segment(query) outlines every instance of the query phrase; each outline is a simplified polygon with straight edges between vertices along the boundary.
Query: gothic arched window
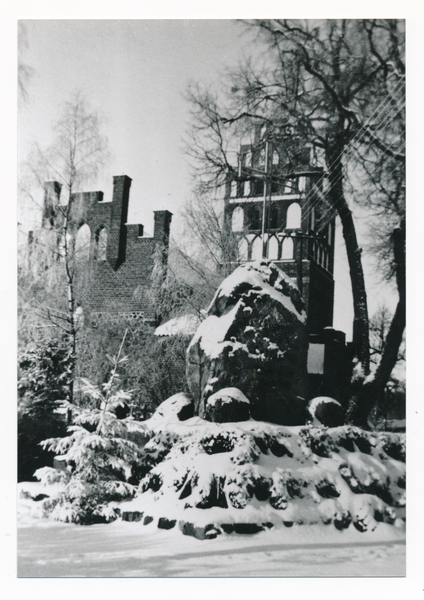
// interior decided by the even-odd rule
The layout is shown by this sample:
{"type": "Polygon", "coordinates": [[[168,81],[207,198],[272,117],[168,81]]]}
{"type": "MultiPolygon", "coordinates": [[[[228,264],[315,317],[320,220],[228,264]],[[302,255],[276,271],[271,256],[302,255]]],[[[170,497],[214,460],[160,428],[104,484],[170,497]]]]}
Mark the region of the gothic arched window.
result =
{"type": "Polygon", "coordinates": [[[297,203],[292,203],[289,207],[287,211],[286,228],[289,229],[296,229],[301,227],[301,206],[297,203]]]}
{"type": "Polygon", "coordinates": [[[254,241],[252,247],[252,260],[258,260],[262,258],[263,254],[263,249],[262,238],[259,236],[257,236],[254,241]]]}
{"type": "Polygon", "coordinates": [[[272,235],[269,239],[268,244],[268,258],[274,260],[278,259],[278,241],[276,237],[272,235]]]}
{"type": "Polygon", "coordinates": [[[248,259],[248,243],[246,239],[242,238],[239,243],[239,260],[243,261],[247,261],[248,259]]]}
{"type": "Polygon", "coordinates": [[[293,239],[289,237],[285,237],[283,241],[282,248],[282,259],[285,260],[289,260],[293,259],[294,248],[293,239]]]}
{"type": "Polygon", "coordinates": [[[83,224],[79,229],[76,237],[75,246],[75,256],[77,260],[82,261],[88,261],[90,254],[91,231],[88,224],[83,224]]]}
{"type": "Polygon", "coordinates": [[[249,230],[256,230],[261,228],[261,217],[259,209],[256,207],[252,206],[249,208],[248,215],[248,224],[249,230]]]}
{"type": "Polygon", "coordinates": [[[278,210],[275,204],[273,204],[272,206],[271,204],[270,215],[270,229],[277,229],[279,226],[279,219],[278,210]]]}
{"type": "Polygon", "coordinates": [[[232,180],[231,183],[231,197],[236,197],[238,189],[237,191],[238,185],[237,187],[237,182],[236,180],[232,180]]]}
{"type": "Polygon", "coordinates": [[[232,214],[232,231],[237,232],[241,231],[243,230],[244,220],[244,213],[243,208],[239,206],[235,208],[232,214]]]}

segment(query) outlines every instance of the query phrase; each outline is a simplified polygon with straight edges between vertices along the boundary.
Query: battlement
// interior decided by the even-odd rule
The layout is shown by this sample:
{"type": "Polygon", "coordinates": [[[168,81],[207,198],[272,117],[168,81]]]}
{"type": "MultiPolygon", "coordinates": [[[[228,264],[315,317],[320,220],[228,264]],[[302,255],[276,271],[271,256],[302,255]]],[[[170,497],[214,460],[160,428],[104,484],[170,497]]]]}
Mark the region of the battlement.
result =
{"type": "Polygon", "coordinates": [[[113,193],[111,202],[104,202],[103,191],[80,192],[72,194],[70,205],[61,201],[62,185],[55,181],[46,182],[44,186],[45,190],[42,223],[43,230],[51,231],[57,234],[61,229],[66,209],[69,205],[69,217],[68,231],[71,237],[70,247],[80,264],[84,264],[85,275],[89,272],[88,284],[81,288],[79,302],[84,310],[97,315],[105,313],[112,314],[143,314],[143,318],[148,321],[154,321],[154,311],[150,305],[148,293],[157,249],[162,252],[163,264],[166,264],[172,213],[166,210],[154,212],[154,231],[151,237],[145,235],[143,224],[127,224],[131,182],[131,178],[125,175],[113,177],[113,193]]]}

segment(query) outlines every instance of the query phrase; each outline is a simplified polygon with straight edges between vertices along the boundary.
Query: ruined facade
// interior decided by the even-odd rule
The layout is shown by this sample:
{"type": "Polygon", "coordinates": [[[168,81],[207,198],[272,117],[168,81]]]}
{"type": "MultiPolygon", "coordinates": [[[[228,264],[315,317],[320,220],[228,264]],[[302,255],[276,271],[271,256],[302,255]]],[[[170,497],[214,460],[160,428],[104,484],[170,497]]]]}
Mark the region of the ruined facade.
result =
{"type": "MultiPolygon", "coordinates": [[[[166,266],[169,237],[172,214],[168,211],[154,211],[154,232],[152,237],[144,235],[143,225],[127,223],[131,179],[125,175],[113,177],[113,196],[111,202],[104,202],[102,191],[73,193],[70,209],[68,230],[69,234],[69,247],[78,262],[76,272],[86,274],[86,285],[79,287],[77,301],[91,321],[119,316],[134,319],[142,319],[148,322],[155,323],[155,313],[148,296],[148,291],[151,286],[151,277],[156,256],[166,266]]],[[[63,222],[63,207],[60,200],[61,186],[57,181],[45,183],[45,190],[42,223],[43,232],[57,237],[58,245],[61,237],[60,229],[63,222]]],[[[30,242],[35,239],[36,233],[30,233],[30,242]]]]}

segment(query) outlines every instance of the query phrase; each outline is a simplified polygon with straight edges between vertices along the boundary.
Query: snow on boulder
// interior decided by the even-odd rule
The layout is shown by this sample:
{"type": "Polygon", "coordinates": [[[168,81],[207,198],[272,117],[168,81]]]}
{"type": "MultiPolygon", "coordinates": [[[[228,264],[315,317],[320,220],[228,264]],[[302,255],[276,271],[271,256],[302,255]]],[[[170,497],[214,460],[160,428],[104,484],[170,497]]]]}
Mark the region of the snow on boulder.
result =
{"type": "Polygon", "coordinates": [[[187,356],[187,380],[195,401],[195,413],[205,418],[208,398],[223,388],[235,387],[242,391],[251,402],[251,415],[254,419],[289,425],[304,424],[307,415],[305,398],[307,375],[307,352],[306,315],[300,293],[290,278],[269,261],[263,260],[241,266],[222,282],[215,295],[207,312],[207,317],[200,325],[188,349],[187,356]]]}
{"type": "Polygon", "coordinates": [[[208,421],[221,423],[228,422],[236,422],[245,421],[250,418],[249,401],[243,393],[238,389],[233,387],[231,388],[225,388],[215,393],[206,400],[205,417],[208,421]]]}
{"type": "Polygon", "coordinates": [[[313,425],[319,425],[321,424],[328,427],[336,427],[342,425],[344,422],[344,411],[342,405],[335,399],[323,396],[314,398],[309,404],[308,411],[312,418],[313,425]]]}
{"type": "Polygon", "coordinates": [[[150,428],[154,428],[158,426],[163,426],[170,422],[184,421],[192,417],[194,408],[193,399],[188,394],[182,393],[177,393],[161,403],[152,416],[152,417],[143,423],[150,428]]]}

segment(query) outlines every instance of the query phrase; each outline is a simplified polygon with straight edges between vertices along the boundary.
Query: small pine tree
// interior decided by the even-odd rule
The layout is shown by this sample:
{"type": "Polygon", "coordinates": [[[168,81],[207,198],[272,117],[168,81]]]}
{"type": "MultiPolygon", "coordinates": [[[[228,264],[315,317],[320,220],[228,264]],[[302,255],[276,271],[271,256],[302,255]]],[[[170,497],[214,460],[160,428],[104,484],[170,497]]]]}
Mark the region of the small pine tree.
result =
{"type": "Polygon", "coordinates": [[[141,456],[141,448],[130,437],[133,431],[146,431],[145,427],[130,417],[120,420],[116,415],[117,408],[128,404],[131,398],[131,392],[121,390],[117,368],[128,358],[120,357],[125,338],[125,334],[116,357],[108,357],[112,364],[110,379],[100,387],[92,385],[88,380],[82,380],[84,393],[91,401],[91,406],[77,407],[67,402],[63,403],[66,408],[72,407],[73,415],[73,424],[68,427],[68,437],[47,439],[41,445],[62,456],[67,465],[66,471],[61,473],[48,468],[38,470],[35,475],[45,484],[59,479],[66,484],[64,491],[54,498],[45,500],[43,504],[43,511],[56,520],[85,524],[108,521],[114,518],[114,511],[107,506],[109,502],[132,498],[136,491],[136,487],[128,482],[131,477],[133,468],[141,456]]]}

